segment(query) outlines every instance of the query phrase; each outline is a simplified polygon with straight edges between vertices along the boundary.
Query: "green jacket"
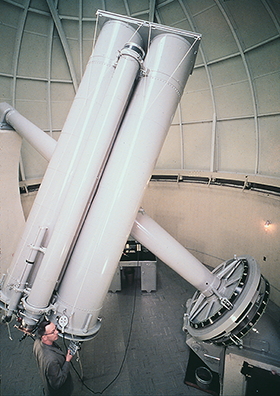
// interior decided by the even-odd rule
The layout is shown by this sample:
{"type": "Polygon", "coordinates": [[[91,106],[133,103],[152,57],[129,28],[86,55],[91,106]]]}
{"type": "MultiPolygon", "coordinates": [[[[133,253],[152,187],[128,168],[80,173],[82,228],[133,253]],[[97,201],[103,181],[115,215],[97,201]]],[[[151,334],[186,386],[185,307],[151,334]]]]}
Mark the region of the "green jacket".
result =
{"type": "Polygon", "coordinates": [[[73,385],[72,378],[70,372],[70,363],[66,362],[64,354],[56,343],[50,346],[43,343],[41,340],[37,339],[34,343],[33,352],[39,369],[40,375],[42,379],[45,392],[46,396],[68,396],[72,393],[73,389],[73,385]]]}

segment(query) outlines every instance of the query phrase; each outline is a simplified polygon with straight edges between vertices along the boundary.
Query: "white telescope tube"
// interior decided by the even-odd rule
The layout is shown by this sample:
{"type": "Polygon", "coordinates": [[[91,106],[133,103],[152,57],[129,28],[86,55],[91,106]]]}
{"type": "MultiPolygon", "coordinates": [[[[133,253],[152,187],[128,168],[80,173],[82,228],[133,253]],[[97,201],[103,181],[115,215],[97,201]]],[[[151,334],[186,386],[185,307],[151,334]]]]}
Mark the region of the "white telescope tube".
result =
{"type": "Polygon", "coordinates": [[[6,114],[4,118],[7,123],[14,128],[17,133],[23,138],[27,140],[31,145],[36,147],[36,149],[45,159],[49,161],[55,149],[56,145],[56,141],[53,139],[39,128],[23,116],[16,110],[13,107],[6,103],[0,103],[0,112],[6,114]]]}
{"type": "Polygon", "coordinates": [[[137,87],[126,114],[92,206],[83,227],[72,256],[58,291],[58,297],[55,305],[56,311],[52,318],[54,320],[61,315],[66,315],[69,319],[69,325],[65,330],[69,335],[73,334],[82,338],[90,338],[95,331],[99,313],[117,266],[121,254],[130,232],[142,199],[143,194],[154,167],[191,69],[194,54],[188,40],[174,34],[160,34],[153,39],[143,66],[148,70],[147,76],[142,78],[137,87]]]}
{"type": "Polygon", "coordinates": [[[21,277],[18,281],[17,285],[15,287],[15,291],[17,292],[12,294],[10,302],[10,306],[17,306],[19,301],[18,300],[24,291],[24,289],[26,285],[27,280],[32,269],[37,256],[39,253],[42,247],[42,242],[47,231],[47,229],[43,227],[39,227],[38,233],[35,240],[33,244],[29,246],[30,251],[29,254],[26,259],[25,266],[24,270],[22,272],[21,277]]]}
{"type": "MultiPolygon", "coordinates": [[[[35,306],[39,310],[47,307],[66,258],[71,251],[71,246],[75,240],[80,230],[91,200],[95,192],[109,153],[110,148],[121,120],[134,83],[139,71],[144,54],[143,50],[135,43],[128,43],[120,53],[120,57],[94,127],[94,133],[90,136],[74,175],[67,195],[64,201],[63,207],[59,215],[46,253],[33,284],[31,292],[25,304],[26,315],[31,304],[33,315],[35,306]]],[[[141,44],[140,35],[135,35],[133,40],[141,44]]]]}
{"type": "MultiPolygon", "coordinates": [[[[186,249],[142,210],[138,213],[131,231],[131,235],[159,258],[166,264],[205,295],[207,295],[206,289],[213,285],[213,280],[217,278],[186,249]]],[[[57,142],[22,116],[28,123],[20,123],[20,131],[16,127],[16,131],[23,137],[27,138],[27,133],[30,133],[29,140],[33,147],[39,151],[41,146],[43,149],[45,145],[45,136],[49,148],[45,157],[49,161],[56,146],[57,142]],[[32,124],[32,133],[29,127],[32,124]],[[36,139],[36,136],[40,136],[40,139],[36,139]]],[[[89,175],[79,166],[80,174],[76,178],[78,182],[77,187],[74,180],[68,194],[72,202],[75,201],[75,192],[79,195],[80,201],[84,201],[81,197],[81,180],[89,180],[89,175]]],[[[73,212],[74,208],[69,208],[65,200],[64,207],[59,217],[65,212],[65,217],[63,221],[64,228],[69,231],[71,224],[75,222],[73,218],[73,212]]],[[[110,104],[112,104],[112,99],[111,90],[109,89],[105,98],[99,116],[102,121],[104,116],[102,110],[106,109],[110,112],[110,104]]],[[[116,88],[117,95],[120,97],[120,91],[118,85],[123,91],[122,80],[117,80],[116,75],[124,72],[126,60],[120,72],[120,63],[112,80],[117,81],[116,88]]],[[[65,246],[67,240],[67,236],[64,237],[63,231],[56,226],[54,230],[52,239],[58,242],[58,238],[63,235],[63,241],[65,246]]],[[[14,108],[3,102],[0,106],[0,112],[6,109],[9,113],[14,108]]],[[[105,128],[107,117],[100,129],[101,132],[105,128]]],[[[68,248],[61,248],[61,252],[68,252],[68,248]]],[[[49,252],[55,251],[51,247],[51,241],[49,245],[49,252]]],[[[110,121],[114,118],[112,113],[109,114],[110,121]]],[[[91,146],[87,145],[87,151],[92,150],[91,146]]],[[[118,106],[114,108],[116,118],[118,106]]],[[[76,212],[76,218],[80,217],[76,212]]],[[[43,261],[46,261],[47,254],[43,261]]],[[[30,263],[29,258],[26,263],[30,263]]],[[[113,81],[109,85],[112,86],[113,81]]],[[[10,124],[15,128],[15,125],[10,124]]],[[[87,159],[87,156],[82,157],[87,159]]],[[[126,73],[128,76],[128,69],[126,73]]],[[[62,258],[57,255],[56,257],[62,258]]]]}
{"type": "MultiPolygon", "coordinates": [[[[44,227],[48,228],[44,241],[44,246],[47,246],[59,212],[62,206],[75,170],[82,156],[95,121],[98,115],[105,95],[115,69],[114,65],[118,55],[118,50],[123,47],[135,33],[135,29],[124,23],[117,21],[108,21],[103,27],[100,33],[95,47],[89,61],[84,75],[64,126],[40,188],[35,200],[13,260],[6,277],[1,293],[1,299],[10,309],[9,316],[16,307],[16,301],[20,301],[21,295],[16,288],[25,268],[25,261],[29,253],[29,246],[35,240],[39,227],[44,227]],[[15,293],[19,295],[17,299],[13,298],[14,304],[9,306],[11,296],[15,293]]],[[[43,255],[39,253],[35,265],[37,271],[43,255]]],[[[33,281],[29,279],[29,286],[33,281]]],[[[33,268],[32,277],[34,273],[33,268]]]]}
{"type": "Polygon", "coordinates": [[[135,220],[131,231],[131,235],[166,264],[206,296],[212,294],[212,288],[217,288],[220,282],[218,278],[213,274],[197,259],[194,256],[152,219],[142,210],[140,210],[135,220]]]}

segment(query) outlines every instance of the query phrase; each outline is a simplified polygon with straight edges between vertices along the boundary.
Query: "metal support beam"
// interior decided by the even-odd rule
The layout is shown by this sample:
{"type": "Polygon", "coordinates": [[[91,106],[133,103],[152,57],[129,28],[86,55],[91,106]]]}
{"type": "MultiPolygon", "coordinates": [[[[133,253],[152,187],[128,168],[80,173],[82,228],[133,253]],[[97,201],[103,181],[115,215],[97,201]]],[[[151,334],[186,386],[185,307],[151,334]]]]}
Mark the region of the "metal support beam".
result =
{"type": "Polygon", "coordinates": [[[68,64],[70,72],[73,82],[75,92],[77,92],[78,86],[78,82],[75,70],[74,64],[69,46],[67,40],[62,24],[57,11],[52,0],[46,0],[50,10],[52,17],[60,38],[65,54],[68,64]]]}

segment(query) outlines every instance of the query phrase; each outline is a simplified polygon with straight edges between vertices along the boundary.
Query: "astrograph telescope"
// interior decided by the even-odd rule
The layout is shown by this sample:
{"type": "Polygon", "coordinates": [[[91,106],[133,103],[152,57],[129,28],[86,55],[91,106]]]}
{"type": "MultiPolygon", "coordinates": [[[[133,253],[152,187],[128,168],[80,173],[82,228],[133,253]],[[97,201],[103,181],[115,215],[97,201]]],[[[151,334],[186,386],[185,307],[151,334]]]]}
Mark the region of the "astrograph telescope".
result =
{"type": "Polygon", "coordinates": [[[130,235],[173,269],[197,289],[193,299],[188,302],[183,329],[196,339],[221,345],[240,344],[242,338],[254,325],[265,310],[269,294],[269,284],[262,276],[255,260],[251,256],[236,257],[223,263],[211,272],[140,208],[141,202],[188,78],[193,69],[201,38],[200,34],[190,32],[103,11],[97,11],[97,25],[100,31],[77,93],[60,136],[58,143],[35,127],[7,103],[0,106],[3,120],[34,146],[49,162],[48,166],[11,264],[2,280],[1,293],[1,306],[5,313],[2,321],[9,322],[14,314],[21,320],[20,329],[28,333],[33,331],[44,315],[56,324],[66,338],[79,342],[93,339],[100,327],[100,313],[125,245],[130,235]]]}

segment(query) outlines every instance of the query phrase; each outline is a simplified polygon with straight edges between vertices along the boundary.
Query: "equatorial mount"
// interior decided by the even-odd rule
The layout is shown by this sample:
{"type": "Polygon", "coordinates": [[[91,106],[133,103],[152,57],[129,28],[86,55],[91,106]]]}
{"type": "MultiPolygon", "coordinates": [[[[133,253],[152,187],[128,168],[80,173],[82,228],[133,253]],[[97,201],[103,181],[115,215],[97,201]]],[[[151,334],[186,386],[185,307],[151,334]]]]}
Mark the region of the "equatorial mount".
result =
{"type": "Polygon", "coordinates": [[[242,347],[242,342],[241,338],[245,336],[261,317],[264,312],[268,301],[270,288],[269,284],[261,274],[257,263],[251,256],[245,256],[228,260],[220,265],[211,272],[220,279],[220,283],[216,290],[214,288],[212,295],[206,296],[198,290],[195,294],[192,299],[187,302],[187,310],[184,319],[184,325],[183,329],[196,339],[203,341],[210,341],[217,345],[225,345],[235,344],[242,347]]]}

